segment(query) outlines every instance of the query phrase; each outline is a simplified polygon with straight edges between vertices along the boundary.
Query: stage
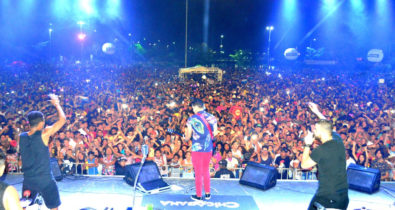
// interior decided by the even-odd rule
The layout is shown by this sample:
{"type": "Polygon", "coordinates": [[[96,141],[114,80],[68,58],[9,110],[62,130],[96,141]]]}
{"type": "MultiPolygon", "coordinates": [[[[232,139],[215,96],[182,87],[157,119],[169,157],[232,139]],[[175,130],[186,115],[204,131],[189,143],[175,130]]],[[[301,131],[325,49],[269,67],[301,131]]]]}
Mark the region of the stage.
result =
{"type": "MultiPolygon", "coordinates": [[[[165,181],[172,186],[172,190],[153,195],[144,195],[138,192],[136,196],[136,209],[143,209],[148,204],[153,205],[153,209],[244,209],[250,210],[255,209],[306,209],[317,187],[317,181],[278,181],[276,186],[266,191],[264,191],[239,184],[237,180],[226,180],[212,179],[212,199],[208,202],[193,203],[188,197],[195,191],[188,192],[194,185],[194,179],[164,178],[165,181]],[[161,203],[158,199],[162,200],[161,204],[167,207],[160,207],[154,204],[161,203]],[[169,201],[162,201],[167,198],[169,201]]],[[[58,183],[62,204],[60,209],[65,209],[70,210],[87,208],[96,209],[125,209],[132,206],[133,196],[133,188],[124,182],[122,177],[89,177],[73,176],[67,177],[58,183]]],[[[371,209],[378,210],[395,209],[395,182],[383,182],[379,191],[371,195],[351,190],[349,192],[350,203],[348,209],[371,209]]],[[[22,187],[23,175],[8,175],[4,181],[16,187],[19,193],[22,187]]],[[[46,209],[45,206],[41,209],[46,209]]]]}

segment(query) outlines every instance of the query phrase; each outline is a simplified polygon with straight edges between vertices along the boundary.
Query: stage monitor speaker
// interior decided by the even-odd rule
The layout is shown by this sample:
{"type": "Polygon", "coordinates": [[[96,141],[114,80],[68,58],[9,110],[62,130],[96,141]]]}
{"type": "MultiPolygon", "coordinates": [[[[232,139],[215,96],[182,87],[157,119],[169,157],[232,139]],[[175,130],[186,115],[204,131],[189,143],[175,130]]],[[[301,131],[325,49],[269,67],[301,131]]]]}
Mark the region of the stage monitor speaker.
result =
{"type": "Polygon", "coordinates": [[[59,167],[58,160],[55,158],[50,158],[50,164],[51,170],[56,181],[61,181],[63,178],[63,176],[59,167]]]}
{"type": "Polygon", "coordinates": [[[261,189],[266,190],[276,185],[277,172],[276,168],[269,166],[253,162],[249,162],[246,167],[239,182],[241,184],[261,189]]]}
{"type": "MultiPolygon", "coordinates": [[[[156,163],[152,161],[146,161],[143,166],[140,173],[136,188],[143,192],[151,194],[152,193],[156,193],[170,189],[170,186],[165,182],[164,182],[162,178],[158,167],[156,163]]],[[[137,163],[125,166],[126,168],[126,174],[124,178],[124,179],[129,185],[133,186],[136,177],[139,169],[140,167],[140,163],[137,163]]]]}
{"type": "Polygon", "coordinates": [[[347,169],[347,175],[349,187],[351,189],[371,194],[379,190],[380,186],[380,181],[381,175],[379,169],[367,168],[354,164],[350,164],[348,168],[347,169]]]}

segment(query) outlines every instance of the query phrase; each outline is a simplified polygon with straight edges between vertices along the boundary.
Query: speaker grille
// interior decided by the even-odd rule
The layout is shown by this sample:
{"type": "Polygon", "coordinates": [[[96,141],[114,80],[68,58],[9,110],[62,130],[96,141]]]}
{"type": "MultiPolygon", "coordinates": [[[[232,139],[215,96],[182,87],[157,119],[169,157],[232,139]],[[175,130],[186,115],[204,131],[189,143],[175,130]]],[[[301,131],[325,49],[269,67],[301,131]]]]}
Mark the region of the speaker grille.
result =
{"type": "Polygon", "coordinates": [[[366,172],[364,173],[359,172],[355,170],[349,170],[348,175],[348,180],[349,184],[353,184],[358,185],[362,187],[370,188],[371,183],[374,181],[375,175],[376,174],[366,172]]]}

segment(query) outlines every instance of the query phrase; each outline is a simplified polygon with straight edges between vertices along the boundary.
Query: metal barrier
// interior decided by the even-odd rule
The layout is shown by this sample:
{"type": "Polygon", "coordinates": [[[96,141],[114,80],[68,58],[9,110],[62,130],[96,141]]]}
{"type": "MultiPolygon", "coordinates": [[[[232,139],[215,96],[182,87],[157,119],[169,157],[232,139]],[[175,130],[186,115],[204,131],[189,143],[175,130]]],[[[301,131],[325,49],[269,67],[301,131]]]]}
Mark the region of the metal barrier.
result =
{"type": "MultiPolygon", "coordinates": [[[[90,173],[96,169],[89,168],[85,163],[63,163],[59,165],[59,166],[63,174],[68,175],[89,175],[108,176],[115,175],[116,173],[115,165],[111,166],[109,171],[101,164],[98,165],[96,173],[90,173]],[[104,173],[109,172],[111,173],[104,173]]],[[[310,170],[306,170],[291,168],[277,168],[279,180],[317,180],[316,173],[316,169],[310,170]]],[[[164,165],[166,166],[158,167],[163,178],[164,177],[194,178],[194,173],[193,166],[187,166],[173,167],[170,165],[164,165]]],[[[8,174],[22,174],[21,166],[16,162],[8,163],[8,174]]],[[[231,170],[235,174],[235,179],[239,179],[242,175],[244,168],[235,168],[231,170]]],[[[387,181],[395,181],[393,171],[389,170],[390,177],[387,181]]],[[[210,173],[211,177],[214,177],[216,170],[212,167],[210,167],[210,173]]]]}
{"type": "MultiPolygon", "coordinates": [[[[63,163],[60,167],[62,172],[67,175],[93,175],[108,176],[115,175],[115,170],[115,166],[113,166],[114,174],[109,174],[103,173],[103,166],[101,163],[97,168],[97,174],[89,174],[89,167],[86,167],[86,164],[82,163],[63,163]]],[[[310,170],[312,171],[290,168],[277,168],[278,172],[278,179],[285,180],[316,180],[315,170],[310,170]]],[[[193,166],[187,166],[173,167],[170,165],[166,165],[158,167],[162,177],[167,177],[190,178],[194,178],[194,173],[193,166]]],[[[235,179],[239,179],[242,175],[244,168],[235,168],[231,170],[235,174],[235,179]]],[[[210,167],[210,173],[211,177],[214,177],[216,170],[212,167],[210,167]]]]}

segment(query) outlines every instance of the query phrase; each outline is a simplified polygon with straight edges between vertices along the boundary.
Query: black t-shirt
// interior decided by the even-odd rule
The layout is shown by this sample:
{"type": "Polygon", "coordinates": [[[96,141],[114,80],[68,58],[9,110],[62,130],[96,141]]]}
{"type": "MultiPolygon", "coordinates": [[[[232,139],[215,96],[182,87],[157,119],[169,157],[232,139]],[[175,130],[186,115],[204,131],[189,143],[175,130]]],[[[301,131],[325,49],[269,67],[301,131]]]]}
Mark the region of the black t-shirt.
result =
{"type": "Polygon", "coordinates": [[[52,174],[50,166],[49,156],[50,158],[48,146],[44,145],[41,135],[42,135],[42,131],[38,131],[33,134],[30,137],[27,132],[20,134],[20,140],[19,144],[22,161],[22,169],[24,173],[24,178],[44,177],[48,178],[52,178],[52,174]]]}
{"type": "Polygon", "coordinates": [[[287,155],[285,158],[283,158],[280,156],[278,156],[275,160],[275,164],[279,166],[279,168],[282,162],[283,164],[283,168],[289,168],[290,164],[290,159],[287,155]]]}
{"type": "Polygon", "coordinates": [[[230,170],[223,168],[221,169],[215,173],[214,179],[215,178],[235,178],[234,174],[230,170]]]}
{"type": "MultiPolygon", "coordinates": [[[[266,165],[270,166],[271,165],[273,161],[271,157],[270,158],[270,154],[266,160],[261,159],[260,163],[266,165]]],[[[288,165],[289,167],[289,164],[288,165]]]]}
{"type": "Polygon", "coordinates": [[[347,192],[348,188],[346,168],[345,149],[344,145],[340,136],[336,133],[333,134],[333,139],[321,145],[312,151],[311,157],[317,164],[319,174],[318,178],[319,182],[319,187],[316,194],[322,196],[335,195],[341,193],[347,192]]]}

